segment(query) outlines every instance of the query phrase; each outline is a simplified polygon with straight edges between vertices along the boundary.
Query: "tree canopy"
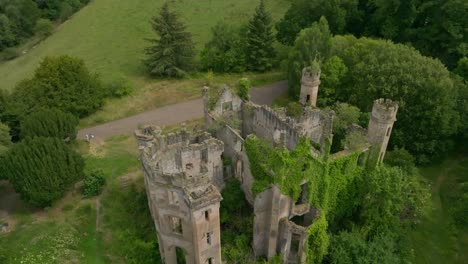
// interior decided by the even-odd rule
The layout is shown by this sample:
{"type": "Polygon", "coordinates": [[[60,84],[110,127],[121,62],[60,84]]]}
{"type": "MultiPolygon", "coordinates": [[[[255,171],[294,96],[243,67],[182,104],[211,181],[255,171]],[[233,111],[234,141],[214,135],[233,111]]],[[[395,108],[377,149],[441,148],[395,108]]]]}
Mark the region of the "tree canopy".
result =
{"type": "Polygon", "coordinates": [[[0,165],[2,169],[2,173],[12,184],[17,192],[20,193],[22,199],[33,205],[40,207],[50,206],[53,202],[62,197],[68,187],[77,180],[83,178],[84,163],[81,157],[67,146],[63,141],[55,138],[34,137],[36,138],[28,138],[14,145],[0,161],[0,165]]]}
{"type": "Polygon", "coordinates": [[[241,72],[245,71],[246,67],[244,40],[244,36],[242,36],[240,30],[223,22],[218,22],[212,29],[212,38],[205,46],[201,53],[201,63],[204,70],[211,70],[215,72],[241,72]]]}
{"type": "Polygon", "coordinates": [[[94,112],[102,106],[105,95],[105,91],[101,82],[97,75],[90,73],[83,60],[67,56],[62,56],[58,57],[47,57],[41,62],[34,75],[31,79],[27,79],[19,83],[11,95],[7,96],[5,109],[0,118],[12,128],[12,134],[16,140],[19,136],[19,125],[22,118],[27,115],[40,109],[46,108],[55,108],[64,112],[70,113],[77,117],[84,117],[94,112]]]}
{"type": "Polygon", "coordinates": [[[76,127],[79,121],[76,117],[69,113],[66,113],[56,109],[43,109],[26,116],[21,123],[21,138],[32,137],[55,137],[62,140],[72,140],[76,138],[76,127]]]}
{"type": "Polygon", "coordinates": [[[422,53],[438,58],[451,68],[455,67],[458,60],[467,55],[468,35],[466,31],[468,27],[468,18],[466,14],[468,10],[468,3],[463,0],[450,0],[446,1],[438,0],[421,1],[417,0],[397,0],[393,1],[357,0],[295,0],[282,19],[276,25],[277,31],[277,38],[281,43],[292,45],[298,34],[302,29],[309,27],[322,16],[328,19],[331,31],[336,34],[352,33],[356,36],[369,36],[386,38],[401,43],[410,43],[422,53]]]}
{"type": "Polygon", "coordinates": [[[10,133],[9,135],[10,130],[8,126],[0,122],[0,156],[4,154],[12,144],[10,133]]]}
{"type": "Polygon", "coordinates": [[[288,73],[289,91],[293,98],[297,98],[299,94],[302,68],[309,66],[312,59],[319,58],[322,64],[324,82],[319,91],[319,103],[323,106],[337,101],[344,102],[357,106],[362,112],[371,112],[374,99],[387,98],[399,102],[398,120],[395,124],[390,142],[392,146],[398,146],[406,149],[416,156],[418,162],[427,162],[432,159],[445,154],[451,148],[453,136],[460,130],[460,113],[458,99],[462,86],[456,84],[450,73],[439,60],[423,56],[416,49],[400,44],[395,44],[390,41],[364,38],[358,39],[352,36],[336,36],[332,38],[325,19],[323,17],[320,22],[314,24],[300,33],[295,43],[294,50],[290,53],[288,73]]]}
{"type": "Polygon", "coordinates": [[[153,45],[145,49],[147,57],[145,61],[144,61],[151,75],[159,76],[178,77],[182,77],[189,71],[193,69],[194,47],[191,34],[186,31],[186,27],[180,20],[179,16],[169,8],[168,2],[166,1],[161,8],[158,15],[152,18],[151,24],[153,29],[157,36],[157,38],[147,40],[153,45]]]}

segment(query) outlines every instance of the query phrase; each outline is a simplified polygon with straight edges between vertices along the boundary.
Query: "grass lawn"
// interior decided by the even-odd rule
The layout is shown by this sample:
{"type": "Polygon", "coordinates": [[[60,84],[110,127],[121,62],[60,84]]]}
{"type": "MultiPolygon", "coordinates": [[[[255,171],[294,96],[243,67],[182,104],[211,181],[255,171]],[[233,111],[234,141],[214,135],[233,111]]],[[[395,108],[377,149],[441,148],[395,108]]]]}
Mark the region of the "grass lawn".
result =
{"type": "Polygon", "coordinates": [[[450,197],[457,196],[461,197],[460,188],[460,181],[468,179],[468,157],[459,156],[447,160],[441,164],[422,169],[423,176],[430,180],[432,187],[432,197],[433,209],[423,221],[410,235],[415,255],[414,263],[420,264],[427,263],[468,263],[468,227],[457,227],[453,222],[453,217],[450,212],[454,204],[450,197]]]}
{"type": "MultiPolygon", "coordinates": [[[[30,76],[44,56],[68,54],[84,59],[91,70],[97,72],[102,76],[104,81],[109,81],[116,77],[126,77],[133,81],[140,80],[144,73],[141,61],[144,57],[143,49],[149,44],[143,39],[153,37],[149,22],[151,17],[155,15],[163,0],[95,0],[78,12],[70,19],[57,28],[56,32],[27,53],[14,60],[0,64],[0,89],[11,90],[18,81],[30,76]]],[[[181,15],[193,37],[194,41],[199,49],[209,40],[212,26],[221,20],[231,23],[239,24],[247,21],[258,2],[250,0],[199,0],[195,1],[187,0],[173,1],[173,6],[181,15]]],[[[290,0],[271,0],[266,2],[275,20],[279,19],[289,6],[290,0]]],[[[135,83],[141,85],[140,81],[135,83]]]]}
{"type": "MultiPolygon", "coordinates": [[[[51,207],[42,210],[30,208],[24,205],[19,205],[9,220],[15,222],[13,231],[5,234],[0,234],[0,264],[7,256],[6,263],[19,264],[90,263],[94,264],[115,263],[129,263],[130,259],[136,260],[134,254],[141,253],[142,247],[152,254],[157,254],[156,234],[152,220],[148,213],[147,202],[143,185],[143,177],[138,159],[138,149],[135,139],[131,136],[116,136],[104,141],[95,141],[90,145],[82,141],[74,142],[73,147],[85,158],[86,170],[102,169],[106,178],[106,186],[101,196],[90,198],[84,198],[77,187],[70,190],[66,196],[51,207]],[[122,178],[128,179],[137,186],[137,189],[122,186],[122,178]]],[[[187,129],[191,129],[203,120],[195,120],[187,123],[187,129]]],[[[178,126],[165,127],[163,132],[170,132],[178,126]]],[[[160,259],[157,255],[152,258],[160,259]]]]}

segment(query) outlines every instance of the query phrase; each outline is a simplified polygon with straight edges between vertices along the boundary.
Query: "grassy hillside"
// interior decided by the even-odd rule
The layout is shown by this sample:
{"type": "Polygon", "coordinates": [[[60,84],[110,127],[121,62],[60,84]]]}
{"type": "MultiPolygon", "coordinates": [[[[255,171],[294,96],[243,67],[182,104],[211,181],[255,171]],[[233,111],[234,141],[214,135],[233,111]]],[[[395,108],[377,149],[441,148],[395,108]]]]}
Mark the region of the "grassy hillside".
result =
{"type": "MultiPolygon", "coordinates": [[[[131,78],[143,75],[144,70],[140,61],[144,58],[143,49],[148,43],[143,39],[153,37],[149,22],[150,18],[155,15],[163,0],[94,0],[87,6],[77,13],[68,21],[61,25],[53,35],[22,56],[14,60],[0,64],[0,88],[9,90],[13,88],[17,82],[31,75],[38,64],[44,56],[67,54],[83,58],[91,69],[101,74],[104,80],[109,80],[117,76],[127,76],[131,78]]],[[[173,0],[173,6],[181,15],[193,37],[198,48],[202,47],[210,37],[210,29],[218,21],[223,19],[227,22],[239,24],[246,21],[253,11],[258,2],[250,0],[173,0]]],[[[268,0],[267,5],[275,20],[279,18],[287,10],[290,0],[268,0]]]]}
{"type": "Polygon", "coordinates": [[[463,194],[460,189],[462,185],[461,182],[466,182],[468,175],[468,159],[465,155],[448,159],[441,164],[423,169],[422,174],[430,181],[432,188],[432,195],[433,209],[422,222],[410,235],[415,256],[414,263],[418,264],[435,263],[468,263],[468,231],[468,227],[457,227],[454,223],[453,215],[451,213],[455,204],[454,198],[461,197],[463,194]]]}

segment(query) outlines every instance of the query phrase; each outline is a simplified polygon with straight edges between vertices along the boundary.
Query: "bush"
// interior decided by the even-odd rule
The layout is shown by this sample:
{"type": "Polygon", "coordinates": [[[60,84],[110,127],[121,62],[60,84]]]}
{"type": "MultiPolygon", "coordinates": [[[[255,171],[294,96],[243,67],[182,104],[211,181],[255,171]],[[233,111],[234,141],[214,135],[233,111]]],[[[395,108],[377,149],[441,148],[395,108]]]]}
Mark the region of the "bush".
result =
{"type": "Polygon", "coordinates": [[[45,207],[49,206],[64,195],[66,189],[83,176],[84,163],[82,158],[62,141],[58,139],[54,138],[34,137],[36,138],[28,138],[14,145],[0,161],[3,175],[8,179],[20,195],[22,199],[31,204],[40,207],[45,207]]]}
{"type": "Polygon", "coordinates": [[[100,194],[106,181],[102,170],[96,170],[87,175],[84,181],[84,186],[83,184],[82,192],[84,196],[89,197],[95,196],[100,194]]]}
{"type": "Polygon", "coordinates": [[[239,97],[245,100],[248,100],[249,98],[249,89],[251,88],[251,84],[249,80],[247,78],[243,78],[239,80],[238,85],[238,93],[239,97]]]}
{"type": "Polygon", "coordinates": [[[121,98],[130,94],[133,92],[133,87],[132,83],[124,78],[117,78],[116,80],[112,82],[109,86],[109,90],[108,92],[111,97],[121,98]]]}

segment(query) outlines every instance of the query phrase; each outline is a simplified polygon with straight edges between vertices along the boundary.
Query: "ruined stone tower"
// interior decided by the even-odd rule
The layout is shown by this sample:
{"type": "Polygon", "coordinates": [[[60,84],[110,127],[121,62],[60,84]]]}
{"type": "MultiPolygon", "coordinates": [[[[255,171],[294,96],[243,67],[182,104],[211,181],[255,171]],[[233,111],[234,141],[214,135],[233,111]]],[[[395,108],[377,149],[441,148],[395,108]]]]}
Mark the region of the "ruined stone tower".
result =
{"type": "Polygon", "coordinates": [[[301,86],[300,97],[300,103],[304,105],[310,105],[316,107],[316,104],[318,95],[318,91],[320,83],[320,68],[317,62],[314,61],[312,66],[304,68],[302,72],[301,86]]]}
{"type": "Polygon", "coordinates": [[[183,130],[163,136],[158,127],[149,126],[135,132],[136,138],[139,144],[149,205],[158,235],[160,253],[164,263],[172,264],[184,261],[188,264],[221,264],[221,254],[219,210],[221,196],[215,184],[222,183],[222,165],[221,154],[224,149],[223,142],[211,137],[208,133],[189,133],[183,130]]]}
{"type": "Polygon", "coordinates": [[[393,125],[396,120],[396,116],[398,109],[398,105],[397,103],[387,99],[376,99],[374,103],[369,123],[368,130],[368,140],[371,145],[370,160],[372,164],[377,164],[383,161],[389,140],[392,130],[393,125]]]}

